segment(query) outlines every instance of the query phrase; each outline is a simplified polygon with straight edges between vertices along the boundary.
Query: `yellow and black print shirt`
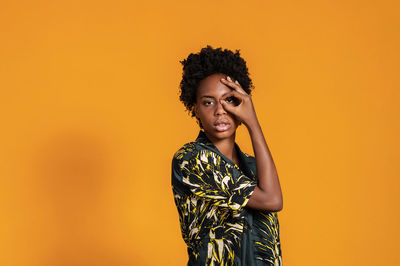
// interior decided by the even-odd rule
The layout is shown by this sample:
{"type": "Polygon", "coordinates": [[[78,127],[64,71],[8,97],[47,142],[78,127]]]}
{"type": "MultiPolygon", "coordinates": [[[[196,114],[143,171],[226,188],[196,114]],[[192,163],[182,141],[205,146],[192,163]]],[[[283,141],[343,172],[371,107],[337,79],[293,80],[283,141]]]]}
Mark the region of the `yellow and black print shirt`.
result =
{"type": "Polygon", "coordinates": [[[282,258],[279,233],[279,225],[277,213],[257,210],[245,207],[257,183],[255,158],[241,151],[236,142],[235,146],[240,160],[239,166],[221,153],[207,137],[201,129],[196,140],[185,144],[174,154],[172,161],[172,187],[174,198],[178,211],[182,235],[186,243],[189,258],[188,265],[237,265],[246,266],[269,265],[282,265],[282,258]]]}

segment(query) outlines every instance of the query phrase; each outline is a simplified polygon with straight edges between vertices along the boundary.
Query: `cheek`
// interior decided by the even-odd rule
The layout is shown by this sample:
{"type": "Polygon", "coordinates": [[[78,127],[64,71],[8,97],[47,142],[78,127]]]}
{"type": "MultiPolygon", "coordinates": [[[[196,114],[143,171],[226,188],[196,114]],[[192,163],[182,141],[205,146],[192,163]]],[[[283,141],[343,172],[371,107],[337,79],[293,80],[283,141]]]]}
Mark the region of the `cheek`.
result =
{"type": "Polygon", "coordinates": [[[199,108],[198,111],[199,118],[200,117],[207,119],[207,117],[211,117],[212,116],[214,112],[213,112],[212,108],[199,108]]]}

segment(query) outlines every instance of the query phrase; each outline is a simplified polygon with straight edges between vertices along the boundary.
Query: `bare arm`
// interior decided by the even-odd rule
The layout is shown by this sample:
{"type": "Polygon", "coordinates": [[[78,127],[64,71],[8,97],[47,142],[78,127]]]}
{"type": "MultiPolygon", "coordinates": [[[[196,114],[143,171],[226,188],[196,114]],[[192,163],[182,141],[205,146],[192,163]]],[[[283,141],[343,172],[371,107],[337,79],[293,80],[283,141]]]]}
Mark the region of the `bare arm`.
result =
{"type": "Polygon", "coordinates": [[[258,121],[252,101],[250,96],[242,89],[237,81],[235,82],[228,78],[228,80],[222,79],[220,81],[234,90],[226,95],[221,102],[226,110],[234,114],[237,119],[245,124],[250,134],[256,161],[258,184],[246,205],[251,208],[268,211],[280,211],[283,207],[283,199],[279,180],[276,168],[262,131],[261,127],[258,121]],[[237,105],[235,106],[230,105],[224,100],[232,96],[237,99],[237,105]]]}
{"type": "Polygon", "coordinates": [[[247,204],[248,207],[269,211],[280,211],[283,207],[283,199],[279,180],[276,168],[272,157],[266,142],[260,125],[257,120],[251,124],[246,124],[250,135],[256,160],[258,183],[247,204]]]}

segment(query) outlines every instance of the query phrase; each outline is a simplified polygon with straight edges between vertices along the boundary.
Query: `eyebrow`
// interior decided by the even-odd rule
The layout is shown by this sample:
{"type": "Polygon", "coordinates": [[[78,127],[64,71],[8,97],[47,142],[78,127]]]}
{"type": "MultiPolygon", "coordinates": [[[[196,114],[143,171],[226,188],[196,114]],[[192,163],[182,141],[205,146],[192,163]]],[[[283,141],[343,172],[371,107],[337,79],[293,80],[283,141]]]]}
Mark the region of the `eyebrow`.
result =
{"type": "MultiPolygon", "coordinates": [[[[204,95],[199,98],[210,98],[215,99],[215,97],[208,95],[204,95]]],[[[227,92],[222,95],[223,96],[227,94],[231,92],[227,92]]]]}
{"type": "Polygon", "coordinates": [[[199,97],[202,98],[210,98],[215,99],[215,97],[206,95],[199,97]]]}

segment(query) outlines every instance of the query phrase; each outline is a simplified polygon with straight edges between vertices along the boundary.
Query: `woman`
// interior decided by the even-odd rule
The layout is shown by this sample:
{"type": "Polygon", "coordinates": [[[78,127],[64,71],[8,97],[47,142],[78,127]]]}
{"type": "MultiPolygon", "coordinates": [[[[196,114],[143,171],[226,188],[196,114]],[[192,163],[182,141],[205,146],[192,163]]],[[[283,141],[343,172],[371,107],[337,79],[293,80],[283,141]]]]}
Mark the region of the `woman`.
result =
{"type": "Polygon", "coordinates": [[[183,77],[180,84],[181,92],[180,99],[192,116],[196,117],[200,130],[196,140],[185,144],[174,154],[172,161],[172,187],[176,206],[177,206],[183,239],[186,243],[189,257],[188,265],[282,265],[282,260],[277,211],[282,210],[282,194],[276,169],[256,115],[250,94],[252,85],[246,64],[238,50],[234,53],[229,50],[208,46],[196,54],[191,54],[181,62],[183,66],[183,77]],[[255,157],[241,151],[235,140],[236,129],[242,123],[246,126],[251,138],[255,157]]]}

